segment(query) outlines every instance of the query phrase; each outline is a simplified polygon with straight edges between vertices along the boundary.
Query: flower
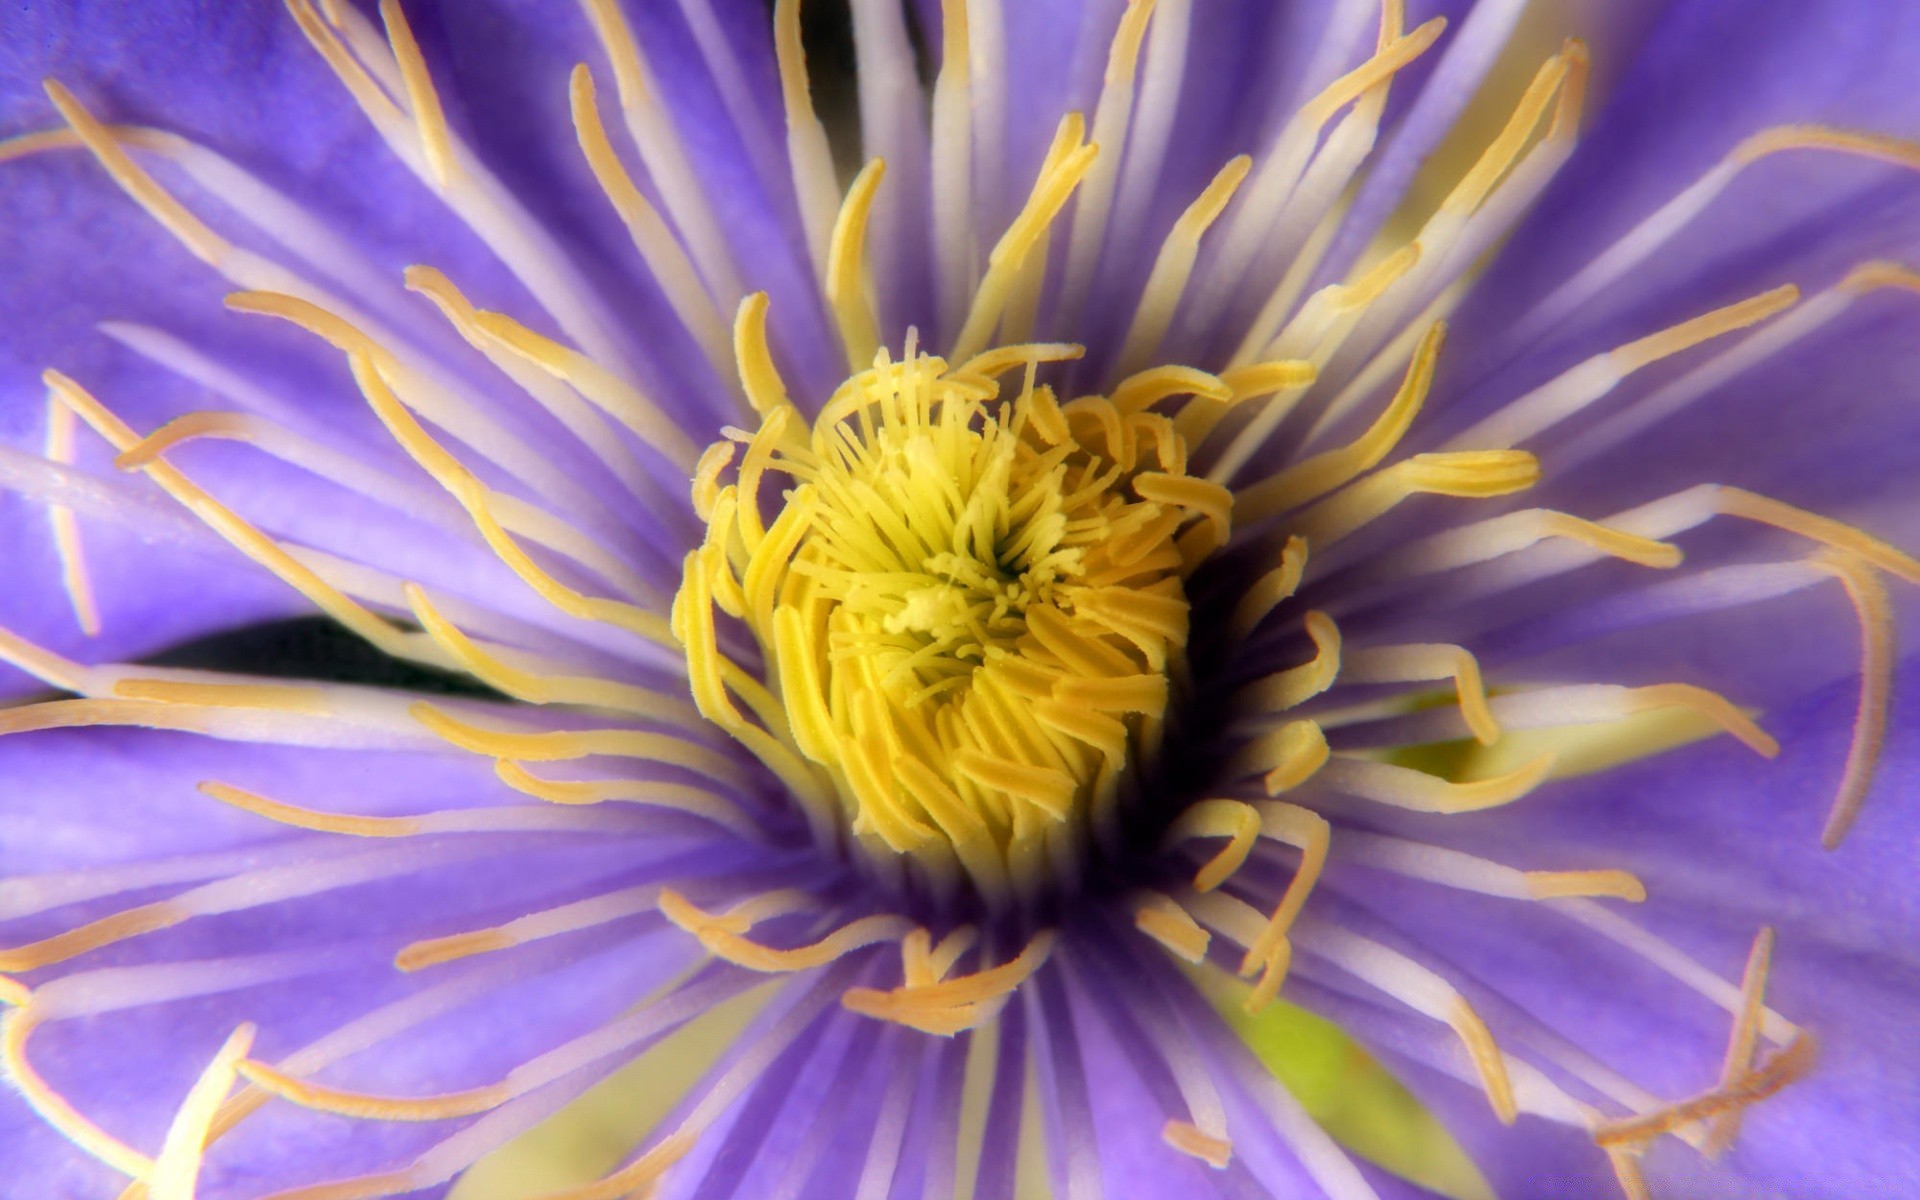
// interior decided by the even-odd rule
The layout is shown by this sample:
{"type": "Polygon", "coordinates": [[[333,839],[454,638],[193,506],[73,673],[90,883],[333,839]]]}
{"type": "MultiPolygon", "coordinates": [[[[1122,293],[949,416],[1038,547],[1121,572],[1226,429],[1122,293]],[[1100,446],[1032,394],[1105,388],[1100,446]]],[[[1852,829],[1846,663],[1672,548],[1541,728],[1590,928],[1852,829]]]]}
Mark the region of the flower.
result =
{"type": "Polygon", "coordinates": [[[1589,125],[1585,45],[1553,47],[1431,199],[1422,171],[1513,33],[1519,6],[1157,4],[852,3],[863,161],[845,173],[812,99],[798,4],[409,6],[289,0],[288,9],[8,10],[4,163],[9,591],[0,654],[29,678],[6,709],[0,959],[9,1185],[27,1195],[367,1197],[427,1191],[733,997],[759,1003],[746,1031],[626,1161],[566,1195],[884,1195],[1009,1194],[1032,1126],[1059,1195],[1405,1195],[1411,1184],[1349,1158],[1252,1054],[1242,1035],[1278,994],[1337,1019],[1406,1078],[1511,1195],[1846,1194],[1911,1182],[1913,911],[1904,806],[1864,802],[1911,773],[1891,583],[1920,583],[1910,541],[1912,208],[1914,13],[1870,3],[1631,6],[1605,25],[1623,64],[1589,125]],[[151,661],[179,641],[317,609],[411,672],[411,689],[151,661]],[[911,28],[937,33],[924,122],[911,28]]]}

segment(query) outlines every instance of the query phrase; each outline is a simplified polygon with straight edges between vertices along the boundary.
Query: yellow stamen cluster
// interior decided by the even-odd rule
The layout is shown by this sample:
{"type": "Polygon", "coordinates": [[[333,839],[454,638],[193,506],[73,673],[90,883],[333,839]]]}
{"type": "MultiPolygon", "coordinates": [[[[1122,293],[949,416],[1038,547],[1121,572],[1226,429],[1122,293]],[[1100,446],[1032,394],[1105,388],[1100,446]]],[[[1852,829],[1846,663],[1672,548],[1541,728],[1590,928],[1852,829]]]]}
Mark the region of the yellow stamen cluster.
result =
{"type": "Polygon", "coordinates": [[[1108,820],[1132,762],[1155,746],[1168,701],[1170,668],[1182,658],[1189,617],[1182,576],[1226,538],[1230,501],[1224,489],[1186,475],[1186,446],[1169,419],[1121,396],[1059,400],[1035,378],[1038,360],[1070,353],[1070,347],[1017,347],[987,353],[958,368],[910,349],[901,362],[884,352],[835,391],[809,432],[791,404],[768,406],[730,484],[718,486],[731,446],[715,449],[695,493],[710,522],[704,547],[689,556],[673,622],[686,647],[698,702],[785,776],[799,762],[826,780],[834,821],[881,859],[911,855],[936,882],[964,872],[984,895],[1005,897],[1033,884],[1108,820]],[[736,688],[741,669],[720,654],[714,608],[742,620],[758,641],[782,719],[777,726],[751,726],[705,678],[736,688]],[[1025,365],[1025,384],[1008,396],[995,376],[1025,365]],[[792,480],[772,519],[772,474],[792,480]]]}

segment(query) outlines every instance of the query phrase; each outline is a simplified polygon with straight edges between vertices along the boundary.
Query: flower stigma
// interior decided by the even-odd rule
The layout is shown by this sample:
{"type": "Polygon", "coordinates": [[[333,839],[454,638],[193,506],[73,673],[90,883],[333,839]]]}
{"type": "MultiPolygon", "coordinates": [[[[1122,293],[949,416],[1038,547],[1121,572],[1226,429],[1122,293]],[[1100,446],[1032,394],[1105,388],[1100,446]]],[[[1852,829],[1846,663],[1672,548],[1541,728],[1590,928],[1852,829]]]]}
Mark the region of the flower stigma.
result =
{"type": "MultiPolygon", "coordinates": [[[[1013,346],[985,352],[957,367],[913,348],[897,363],[884,351],[828,398],[811,428],[782,392],[772,392],[730,484],[703,472],[697,502],[709,521],[703,547],[689,554],[674,616],[700,707],[785,776],[803,763],[831,786],[795,792],[832,805],[855,841],[882,862],[904,855],[927,885],[950,891],[958,872],[989,901],[1034,895],[1052,865],[1073,863],[1089,836],[1115,837],[1116,801],[1135,758],[1153,753],[1186,646],[1188,610],[1182,579],[1229,535],[1230,492],[1187,473],[1186,445],[1174,422],[1151,407],[1171,394],[1165,373],[1136,377],[1110,397],[1086,395],[1062,403],[1034,377],[1040,361],[1078,357],[1079,346],[1013,346]],[[716,647],[715,608],[746,624],[759,645],[783,721],[776,730],[749,725],[722,690],[741,670],[716,647]],[[770,521],[761,512],[770,476],[791,481],[770,521]],[[997,379],[1023,368],[1016,391],[997,379]]],[[[748,301],[740,340],[760,358],[758,304],[748,301]]],[[[710,450],[710,468],[731,460],[734,442],[710,450]]],[[[1188,371],[1170,387],[1194,387],[1188,371]]]]}

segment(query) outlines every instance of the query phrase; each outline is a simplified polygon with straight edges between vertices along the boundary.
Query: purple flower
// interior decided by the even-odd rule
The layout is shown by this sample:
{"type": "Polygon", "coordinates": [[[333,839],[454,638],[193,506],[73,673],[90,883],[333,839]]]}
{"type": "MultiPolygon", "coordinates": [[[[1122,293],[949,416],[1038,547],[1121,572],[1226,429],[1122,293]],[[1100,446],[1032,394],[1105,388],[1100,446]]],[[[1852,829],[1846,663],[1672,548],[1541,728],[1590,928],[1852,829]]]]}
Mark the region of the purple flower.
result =
{"type": "Polygon", "coordinates": [[[1916,563],[1913,312],[1920,10],[1868,0],[1594,4],[1594,49],[1539,43],[1518,2],[850,1],[858,84],[805,48],[799,0],[460,4],[272,5],[10,6],[0,18],[0,347],[4,349],[0,742],[0,1137],[7,1195],[350,1198],[441,1193],[470,1164],[656,1046],[712,1038],[701,1016],[738,999],[747,1028],[618,1166],[564,1196],[1007,1197],[1037,1158],[1060,1197],[1427,1194],[1336,1142],[1251,1051],[1276,996],[1337,1020],[1440,1115],[1502,1196],[1893,1195],[1915,1181],[1913,731],[1890,719],[1914,669],[1894,642],[1916,563]],[[366,643],[381,672],[288,675],[284,654],[235,654],[235,632],[318,612],[366,643]],[[170,648],[213,636],[229,646],[219,670],[170,648]]]}

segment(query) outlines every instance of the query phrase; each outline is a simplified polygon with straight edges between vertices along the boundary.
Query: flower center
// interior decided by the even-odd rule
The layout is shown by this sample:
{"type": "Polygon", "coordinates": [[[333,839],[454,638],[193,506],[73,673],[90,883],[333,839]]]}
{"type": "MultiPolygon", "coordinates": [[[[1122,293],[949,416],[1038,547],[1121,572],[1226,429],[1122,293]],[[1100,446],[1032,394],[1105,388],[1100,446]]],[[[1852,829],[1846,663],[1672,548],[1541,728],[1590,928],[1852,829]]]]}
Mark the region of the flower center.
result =
{"type": "Polygon", "coordinates": [[[696,484],[696,501],[709,523],[705,545],[688,557],[674,618],[694,677],[714,675],[751,704],[751,678],[720,651],[714,608],[740,620],[759,645],[772,721],[748,722],[721,692],[695,684],[696,699],[785,778],[798,768],[816,777],[816,832],[847,833],[877,861],[909,859],[915,874],[945,891],[965,879],[990,900],[1033,894],[1055,869],[1076,861],[1088,838],[1113,834],[1116,805],[1139,760],[1155,748],[1188,632],[1184,575],[1224,540],[1230,503],[1224,489],[1187,475],[1185,439],[1148,393],[1060,400],[1036,378],[1039,361],[1078,352],[1069,346],[1005,347],[956,367],[912,348],[901,362],[882,352],[829,398],[809,431],[790,403],[766,407],[759,430],[713,447],[696,484]],[[733,483],[718,483],[738,441],[747,446],[733,483]],[[770,474],[793,481],[774,509],[770,474]],[[1025,366],[1018,388],[998,379],[1025,366]]]}

